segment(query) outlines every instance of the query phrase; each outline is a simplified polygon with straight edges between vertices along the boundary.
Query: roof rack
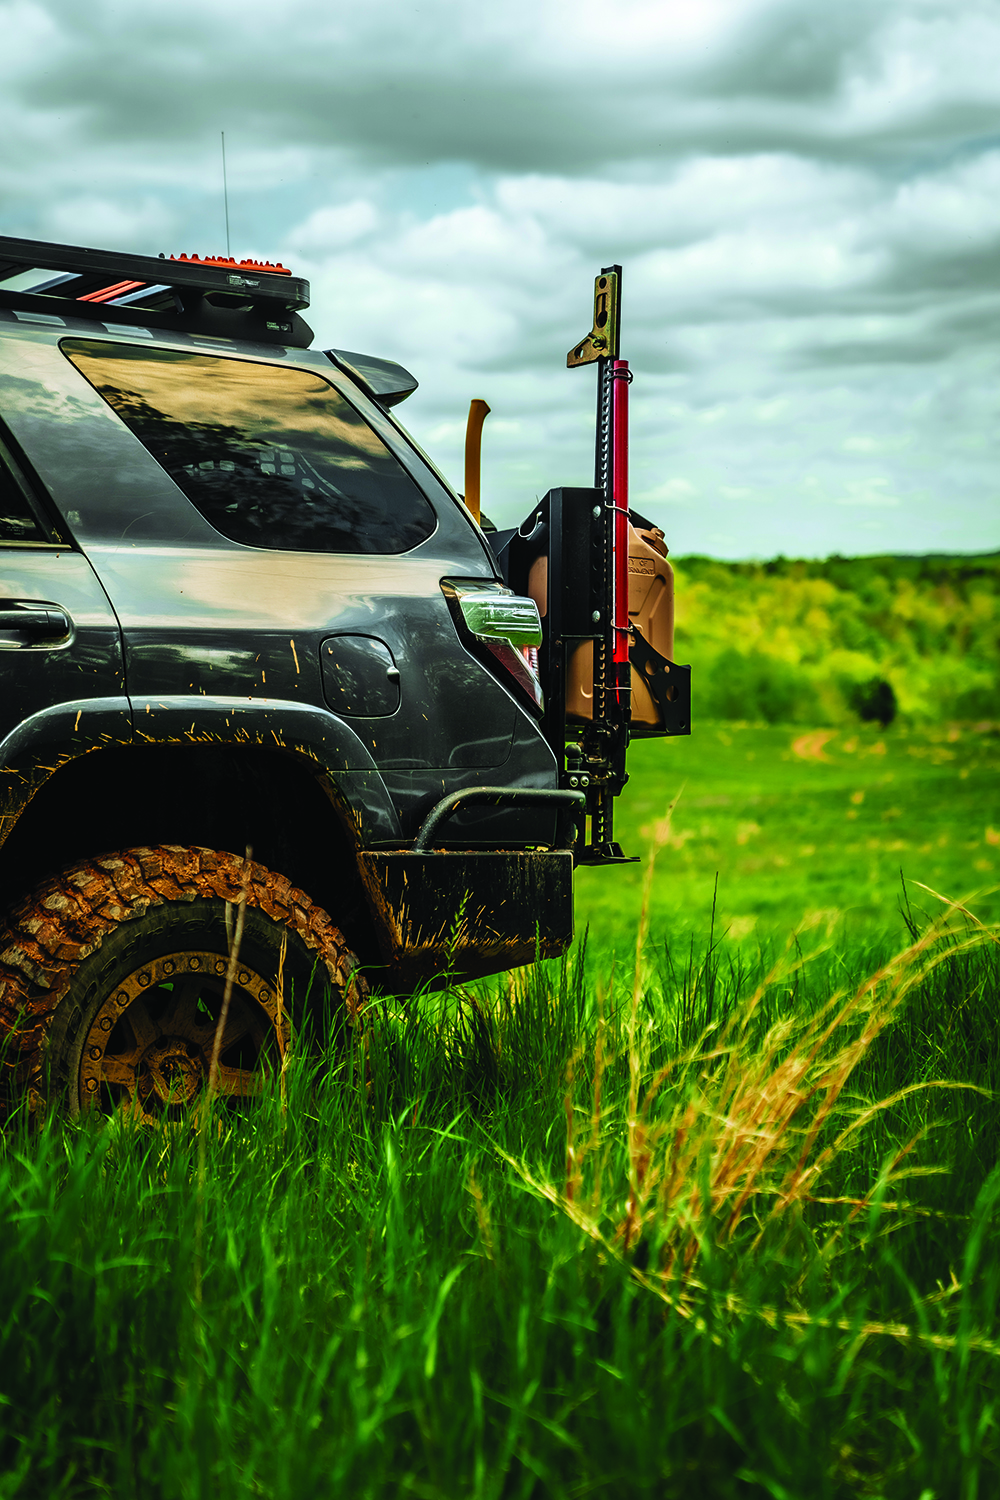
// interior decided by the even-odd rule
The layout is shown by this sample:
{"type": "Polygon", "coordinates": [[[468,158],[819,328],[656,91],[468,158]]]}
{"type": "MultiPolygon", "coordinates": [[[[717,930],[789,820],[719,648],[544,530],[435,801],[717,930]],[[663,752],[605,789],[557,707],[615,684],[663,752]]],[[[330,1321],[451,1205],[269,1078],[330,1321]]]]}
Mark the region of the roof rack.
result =
{"type": "Polygon", "coordinates": [[[0,307],[105,321],[110,308],[117,323],[308,348],[313,333],[298,313],[309,305],[309,284],[280,265],[231,258],[191,256],[152,257],[0,236],[0,307]]]}

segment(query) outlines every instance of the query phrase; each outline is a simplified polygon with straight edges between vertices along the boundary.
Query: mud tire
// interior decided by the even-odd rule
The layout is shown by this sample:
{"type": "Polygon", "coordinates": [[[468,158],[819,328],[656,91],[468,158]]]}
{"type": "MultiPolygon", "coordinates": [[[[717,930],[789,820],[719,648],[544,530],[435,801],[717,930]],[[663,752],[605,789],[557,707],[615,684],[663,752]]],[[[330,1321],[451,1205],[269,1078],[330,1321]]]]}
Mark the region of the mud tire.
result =
{"type": "Polygon", "coordinates": [[[3,1037],[1,1103],[7,1110],[26,1099],[32,1107],[61,1095],[73,1112],[81,1108],[81,1055],[96,1017],[126,976],[166,955],[200,952],[227,957],[234,907],[245,896],[246,916],[239,958],[251,971],[273,986],[282,965],[285,989],[293,999],[297,1025],[331,996],[335,1024],[354,1025],[365,990],[354,955],[330,917],[284,877],[235,855],[201,848],[160,846],[134,849],[81,862],[42,884],[0,926],[0,1033],[3,1037]]]}

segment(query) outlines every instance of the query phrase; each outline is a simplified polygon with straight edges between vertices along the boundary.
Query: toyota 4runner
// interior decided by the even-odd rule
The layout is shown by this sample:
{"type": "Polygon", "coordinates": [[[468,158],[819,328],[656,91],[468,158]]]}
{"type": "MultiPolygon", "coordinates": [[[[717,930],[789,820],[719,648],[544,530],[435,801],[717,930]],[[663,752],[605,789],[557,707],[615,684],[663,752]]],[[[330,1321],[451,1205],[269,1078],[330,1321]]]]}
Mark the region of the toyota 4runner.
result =
{"type": "Polygon", "coordinates": [[[474,977],[562,953],[571,941],[573,863],[620,861],[610,824],[629,735],[688,732],[688,671],[671,663],[672,598],[662,534],[629,511],[615,469],[623,449],[627,368],[617,357],[617,267],[601,274],[593,331],[568,361],[599,365],[598,463],[595,487],[552,490],[516,531],[486,532],[393,415],[417,382],[399,365],[351,352],[310,349],[307,283],[268,263],[133,256],[0,237],[0,1014],[9,1094],[66,1092],[69,1102],[161,1119],[200,1090],[216,1045],[218,1089],[237,1097],[256,1093],[319,978],[351,1022],[369,982],[403,993],[446,973],[474,977]],[[227,975],[232,1002],[216,1041],[227,975]]]}

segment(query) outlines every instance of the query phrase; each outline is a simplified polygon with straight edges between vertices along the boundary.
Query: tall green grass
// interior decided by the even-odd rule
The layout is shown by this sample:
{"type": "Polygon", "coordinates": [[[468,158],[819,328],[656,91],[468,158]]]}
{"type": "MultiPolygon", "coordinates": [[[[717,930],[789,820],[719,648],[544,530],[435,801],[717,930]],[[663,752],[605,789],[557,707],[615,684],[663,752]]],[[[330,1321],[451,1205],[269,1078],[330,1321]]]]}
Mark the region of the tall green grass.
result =
{"type": "Polygon", "coordinates": [[[911,913],[900,954],[847,954],[824,947],[818,927],[755,957],[711,944],[676,951],[651,932],[636,968],[595,969],[585,954],[475,988],[407,1002],[377,998],[347,1054],[298,1051],[269,1097],[158,1133],[58,1116],[6,1133],[0,1165],[0,1496],[231,1497],[466,1496],[984,1497],[997,1492],[1000,1267],[993,1250],[1000,1203],[996,936],[950,911],[929,926],[911,913]]]}

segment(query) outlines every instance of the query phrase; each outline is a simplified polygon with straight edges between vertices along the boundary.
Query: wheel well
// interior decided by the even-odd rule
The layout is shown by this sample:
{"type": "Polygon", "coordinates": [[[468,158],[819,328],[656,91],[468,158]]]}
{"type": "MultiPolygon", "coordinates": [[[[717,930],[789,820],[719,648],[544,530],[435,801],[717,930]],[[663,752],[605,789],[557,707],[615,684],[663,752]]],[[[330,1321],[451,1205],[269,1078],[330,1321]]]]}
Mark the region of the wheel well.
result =
{"type": "Polygon", "coordinates": [[[319,774],[290,753],[228,746],[153,746],[140,748],[114,747],[84,755],[59,768],[36,792],[0,850],[0,911],[10,906],[45,877],[81,859],[120,849],[160,844],[197,845],[243,855],[249,845],[256,861],[286,876],[328,912],[363,961],[373,961],[379,948],[361,883],[353,844],[319,774]]]}

